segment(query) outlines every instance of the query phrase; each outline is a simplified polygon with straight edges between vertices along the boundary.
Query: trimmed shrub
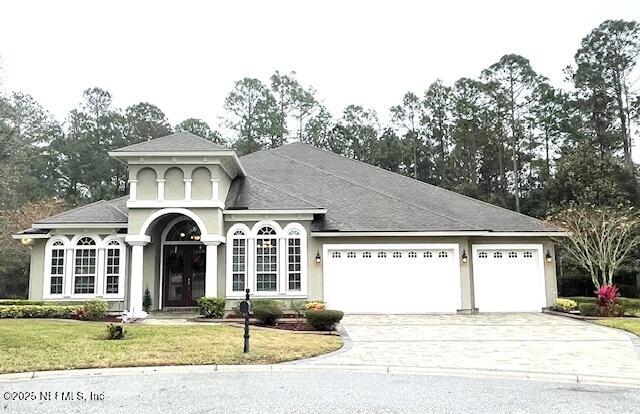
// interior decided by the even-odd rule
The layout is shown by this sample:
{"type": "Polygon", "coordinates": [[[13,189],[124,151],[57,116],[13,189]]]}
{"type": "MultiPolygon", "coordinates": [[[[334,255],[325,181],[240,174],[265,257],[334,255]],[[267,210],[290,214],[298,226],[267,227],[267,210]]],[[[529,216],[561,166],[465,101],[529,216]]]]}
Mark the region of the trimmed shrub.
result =
{"type": "Polygon", "coordinates": [[[213,318],[218,319],[223,318],[224,314],[225,304],[225,299],[217,297],[202,297],[198,299],[199,314],[206,318],[213,318]]]}
{"type": "Polygon", "coordinates": [[[275,325],[278,319],[282,318],[283,314],[282,309],[277,304],[273,303],[260,303],[256,304],[252,301],[252,313],[254,317],[266,325],[275,325]]]}
{"type": "Polygon", "coordinates": [[[148,286],[145,290],[143,298],[143,308],[145,312],[149,312],[150,309],[152,305],[152,298],[148,286]]]}
{"type": "Polygon", "coordinates": [[[574,297],[567,297],[564,299],[569,299],[574,301],[578,303],[578,304],[585,303],[591,303],[595,304],[596,302],[596,298],[594,297],[589,297],[578,296],[574,297]]]}
{"type": "Polygon", "coordinates": [[[78,307],[75,305],[0,305],[0,318],[70,318],[78,307]]]}
{"type": "Polygon", "coordinates": [[[310,301],[306,303],[305,307],[307,311],[314,310],[325,310],[326,308],[326,304],[322,301],[310,301]]]}
{"type": "Polygon", "coordinates": [[[11,305],[28,305],[41,306],[45,304],[44,302],[40,301],[34,301],[22,299],[0,299],[0,306],[11,305]]]}
{"type": "Polygon", "coordinates": [[[638,298],[633,298],[619,297],[617,301],[618,304],[624,307],[627,307],[640,308],[640,299],[638,298]]]}
{"type": "Polygon", "coordinates": [[[107,335],[106,339],[109,340],[117,340],[124,339],[125,335],[125,331],[124,324],[122,323],[118,324],[114,324],[112,323],[107,325],[107,335]]]}
{"type": "Polygon", "coordinates": [[[578,303],[575,301],[570,299],[558,298],[556,301],[555,305],[553,307],[554,310],[561,312],[567,312],[567,313],[578,308],[578,303]]]}
{"type": "Polygon", "coordinates": [[[325,310],[311,310],[306,313],[307,322],[314,328],[321,331],[328,331],[334,329],[336,323],[340,322],[343,317],[344,313],[342,311],[332,310],[325,310]]]}
{"type": "Polygon", "coordinates": [[[586,316],[599,316],[599,312],[598,305],[594,303],[582,303],[577,306],[581,315],[586,316]]]}
{"type": "Polygon", "coordinates": [[[82,307],[82,312],[77,312],[78,316],[82,319],[94,321],[98,320],[102,320],[105,318],[108,307],[108,303],[103,300],[98,299],[94,299],[85,303],[82,307]]]}

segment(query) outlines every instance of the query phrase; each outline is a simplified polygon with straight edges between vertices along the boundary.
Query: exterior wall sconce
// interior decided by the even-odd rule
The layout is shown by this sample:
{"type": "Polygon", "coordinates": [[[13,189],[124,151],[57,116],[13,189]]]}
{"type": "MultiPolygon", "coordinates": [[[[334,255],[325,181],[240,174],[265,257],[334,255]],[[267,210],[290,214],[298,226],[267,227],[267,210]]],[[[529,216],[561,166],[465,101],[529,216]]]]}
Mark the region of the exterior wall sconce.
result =
{"type": "Polygon", "coordinates": [[[321,261],[321,257],[319,251],[317,251],[317,253],[315,257],[315,259],[316,263],[320,263],[321,261]]]}
{"type": "Polygon", "coordinates": [[[461,258],[463,263],[467,263],[468,261],[468,257],[466,253],[466,250],[463,249],[463,250],[461,258]]]}
{"type": "Polygon", "coordinates": [[[551,263],[553,259],[551,254],[549,250],[547,250],[547,252],[545,256],[545,259],[547,263],[551,263]]]}
{"type": "Polygon", "coordinates": [[[31,246],[33,243],[33,239],[32,239],[28,237],[24,237],[20,239],[22,245],[27,246],[31,246]]]}

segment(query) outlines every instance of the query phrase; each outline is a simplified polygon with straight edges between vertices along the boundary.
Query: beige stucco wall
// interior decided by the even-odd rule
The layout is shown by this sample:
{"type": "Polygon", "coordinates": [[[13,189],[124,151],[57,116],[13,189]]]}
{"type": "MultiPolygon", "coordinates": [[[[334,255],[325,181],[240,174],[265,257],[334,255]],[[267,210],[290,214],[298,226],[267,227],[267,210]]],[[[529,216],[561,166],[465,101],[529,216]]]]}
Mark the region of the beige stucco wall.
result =
{"type": "MultiPolygon", "coordinates": [[[[222,211],[218,208],[206,208],[191,208],[189,209],[204,221],[207,234],[222,234],[221,230],[223,227],[223,218],[222,211]]],[[[162,208],[133,208],[129,210],[129,221],[128,234],[139,234],[144,223],[150,216],[162,208]]],[[[148,229],[149,232],[157,225],[158,221],[155,222],[148,229]]]]}
{"type": "Polygon", "coordinates": [[[35,239],[31,249],[30,277],[29,280],[29,290],[28,299],[38,301],[42,300],[43,293],[44,273],[45,247],[47,240],[45,239],[35,239]]]}
{"type": "Polygon", "coordinates": [[[212,196],[211,173],[209,169],[204,167],[200,167],[193,171],[192,176],[192,200],[210,200],[212,196]]]}

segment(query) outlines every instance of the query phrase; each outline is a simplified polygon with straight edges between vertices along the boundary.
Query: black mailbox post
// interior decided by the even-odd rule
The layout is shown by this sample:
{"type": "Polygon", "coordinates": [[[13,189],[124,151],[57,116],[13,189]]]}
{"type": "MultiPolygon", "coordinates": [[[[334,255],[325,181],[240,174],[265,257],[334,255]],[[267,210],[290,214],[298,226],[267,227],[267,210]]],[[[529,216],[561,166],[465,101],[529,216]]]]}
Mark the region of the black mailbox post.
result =
{"type": "Polygon", "coordinates": [[[243,352],[248,354],[249,350],[249,340],[250,336],[249,331],[249,321],[251,305],[250,300],[250,289],[246,289],[246,296],[245,300],[240,302],[240,312],[243,313],[245,321],[244,322],[244,348],[243,352]]]}

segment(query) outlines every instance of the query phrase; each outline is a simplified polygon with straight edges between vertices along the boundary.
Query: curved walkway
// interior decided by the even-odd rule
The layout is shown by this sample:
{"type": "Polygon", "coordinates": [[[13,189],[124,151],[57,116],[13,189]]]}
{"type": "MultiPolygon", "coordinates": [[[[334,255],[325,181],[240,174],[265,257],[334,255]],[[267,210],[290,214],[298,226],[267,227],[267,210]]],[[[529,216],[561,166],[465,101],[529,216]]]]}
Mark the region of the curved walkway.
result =
{"type": "Polygon", "coordinates": [[[341,325],[350,340],[342,350],[330,354],[292,363],[314,367],[330,366],[351,367],[355,369],[385,369],[389,372],[407,371],[488,376],[516,377],[640,386],[640,351],[636,349],[640,338],[626,332],[572,319],[544,314],[482,314],[478,315],[346,315],[341,325]]]}

